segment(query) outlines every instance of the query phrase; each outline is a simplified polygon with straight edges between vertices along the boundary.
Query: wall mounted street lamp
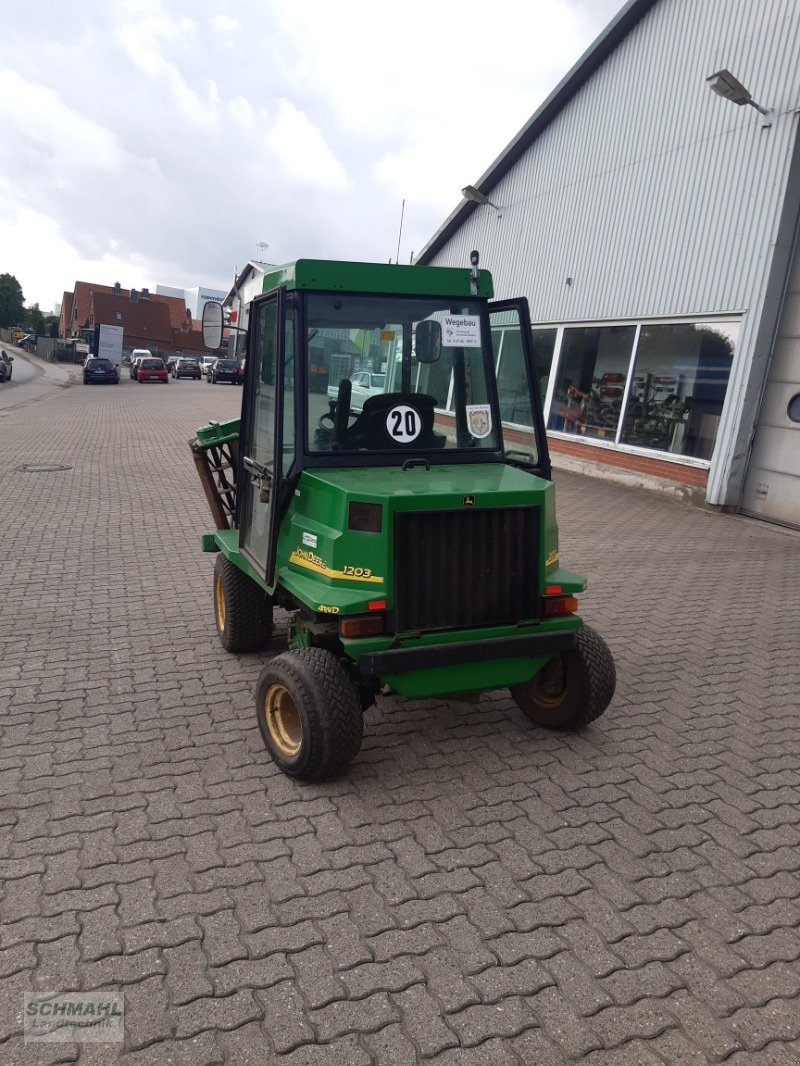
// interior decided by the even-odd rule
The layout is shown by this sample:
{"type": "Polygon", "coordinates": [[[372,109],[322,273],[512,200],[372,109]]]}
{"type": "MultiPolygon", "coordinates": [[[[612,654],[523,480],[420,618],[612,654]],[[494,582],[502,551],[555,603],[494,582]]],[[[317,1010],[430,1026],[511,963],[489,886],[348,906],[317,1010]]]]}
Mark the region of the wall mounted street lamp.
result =
{"type": "Polygon", "coordinates": [[[763,117],[762,128],[771,128],[774,109],[764,107],[752,99],[752,95],[732,73],[725,68],[714,73],[706,79],[711,90],[720,96],[740,106],[748,104],[756,109],[763,117]]]}
{"type": "Polygon", "coordinates": [[[501,209],[494,203],[482,192],[473,186],[468,185],[460,190],[465,199],[480,205],[487,205],[493,207],[497,213],[498,220],[502,218],[501,209]]]}

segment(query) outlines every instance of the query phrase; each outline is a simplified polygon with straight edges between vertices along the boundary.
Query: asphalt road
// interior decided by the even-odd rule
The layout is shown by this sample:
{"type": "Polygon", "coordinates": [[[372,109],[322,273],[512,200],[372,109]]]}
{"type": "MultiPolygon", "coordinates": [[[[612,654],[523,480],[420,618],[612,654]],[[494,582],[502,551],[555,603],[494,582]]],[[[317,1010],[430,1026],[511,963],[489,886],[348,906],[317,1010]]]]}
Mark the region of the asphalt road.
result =
{"type": "Polygon", "coordinates": [[[211,525],[187,444],[197,425],[237,414],[242,390],[189,381],[137,386],[123,376],[121,387],[48,386],[0,415],[0,1061],[9,1063],[252,1064],[509,1064],[798,1066],[800,1048],[800,539],[765,525],[557,470],[561,559],[590,578],[581,611],[607,640],[617,660],[618,691],[607,713],[583,733],[565,736],[532,726],[502,690],[471,703],[383,698],[366,715],[364,747],[345,778],[305,787],[280,774],[266,756],[254,717],[253,692],[262,657],[225,655],[216,639],[212,610],[212,557],[199,552],[198,537],[211,525]],[[118,1044],[26,1043],[24,995],[92,992],[124,1001],[124,1040],[118,1044]]]}
{"type": "Polygon", "coordinates": [[[13,366],[11,380],[0,384],[0,392],[5,393],[21,388],[26,383],[34,380],[41,374],[41,370],[31,361],[23,351],[9,344],[0,343],[0,347],[2,347],[13,356],[13,366]]]}

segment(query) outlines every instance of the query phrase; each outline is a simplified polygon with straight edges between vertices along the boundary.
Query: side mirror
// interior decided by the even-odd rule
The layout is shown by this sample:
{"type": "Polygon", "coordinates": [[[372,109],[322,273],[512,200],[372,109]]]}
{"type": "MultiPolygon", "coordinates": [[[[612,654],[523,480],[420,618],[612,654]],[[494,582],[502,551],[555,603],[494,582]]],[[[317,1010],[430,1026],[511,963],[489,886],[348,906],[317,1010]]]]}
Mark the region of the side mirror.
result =
{"type": "Polygon", "coordinates": [[[417,362],[424,364],[432,364],[440,358],[442,347],[442,336],[441,325],[437,320],[428,319],[418,323],[416,328],[415,345],[415,351],[417,362]]]}
{"type": "Polygon", "coordinates": [[[220,304],[210,301],[205,303],[202,315],[202,328],[204,345],[209,349],[214,350],[218,349],[222,343],[223,321],[223,310],[220,304]]]}

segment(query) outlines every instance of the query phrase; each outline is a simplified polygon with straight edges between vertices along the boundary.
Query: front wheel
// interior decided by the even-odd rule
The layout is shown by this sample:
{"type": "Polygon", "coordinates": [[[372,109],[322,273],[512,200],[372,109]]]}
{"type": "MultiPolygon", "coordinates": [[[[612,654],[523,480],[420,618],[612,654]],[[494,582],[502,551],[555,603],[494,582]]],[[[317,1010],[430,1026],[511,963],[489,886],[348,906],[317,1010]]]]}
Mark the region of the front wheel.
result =
{"type": "Polygon", "coordinates": [[[219,554],[216,560],[214,572],[213,601],[216,627],[220,641],[226,651],[235,654],[260,651],[269,643],[273,630],[273,609],[271,599],[261,587],[223,555],[219,554]]]}
{"type": "Polygon", "coordinates": [[[534,722],[547,728],[559,730],[579,729],[600,717],[608,707],[615,692],[616,676],[614,661],[608,646],[595,630],[585,624],[577,631],[577,645],[574,650],[554,655],[530,682],[510,688],[511,694],[521,711],[534,722]]]}
{"type": "Polygon", "coordinates": [[[256,686],[256,710],[259,727],[265,744],[276,764],[288,775],[303,781],[319,781],[343,773],[360,749],[363,737],[363,718],[361,702],[356,688],[332,652],[319,648],[307,647],[281,654],[267,663],[262,670],[256,686]]]}

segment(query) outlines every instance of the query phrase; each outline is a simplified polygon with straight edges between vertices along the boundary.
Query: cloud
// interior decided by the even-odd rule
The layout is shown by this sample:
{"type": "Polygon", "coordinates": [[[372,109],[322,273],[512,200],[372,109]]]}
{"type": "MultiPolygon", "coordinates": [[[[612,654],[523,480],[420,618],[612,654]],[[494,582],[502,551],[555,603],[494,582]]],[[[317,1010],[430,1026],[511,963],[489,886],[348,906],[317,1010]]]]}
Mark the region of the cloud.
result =
{"type": "Polygon", "coordinates": [[[128,287],[156,284],[227,287],[234,267],[257,254],[256,242],[266,241],[275,262],[312,255],[385,261],[396,254],[401,199],[406,201],[401,259],[420,248],[459,200],[461,186],[477,179],[614,13],[619,0],[531,0],[525,5],[496,0],[490,11],[473,0],[454,6],[407,0],[401,9],[364,1],[282,0],[85,0],[81,5],[24,4],[6,24],[0,52],[0,113],[5,149],[0,158],[0,272],[22,270],[25,295],[49,307],[76,279],[121,281],[128,287]],[[34,234],[41,268],[33,268],[25,233],[34,234]]]}
{"type": "Polygon", "coordinates": [[[216,15],[212,23],[214,30],[221,34],[232,34],[241,28],[239,22],[233,17],[226,15],[216,15]]]}
{"type": "Polygon", "coordinates": [[[343,188],[347,183],[345,172],[328,147],[321,130],[312,123],[306,114],[296,108],[289,100],[279,100],[277,116],[270,135],[270,141],[286,172],[306,184],[343,188]]]}

